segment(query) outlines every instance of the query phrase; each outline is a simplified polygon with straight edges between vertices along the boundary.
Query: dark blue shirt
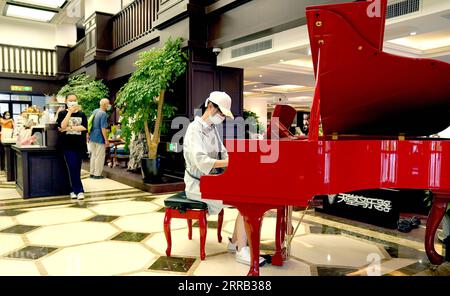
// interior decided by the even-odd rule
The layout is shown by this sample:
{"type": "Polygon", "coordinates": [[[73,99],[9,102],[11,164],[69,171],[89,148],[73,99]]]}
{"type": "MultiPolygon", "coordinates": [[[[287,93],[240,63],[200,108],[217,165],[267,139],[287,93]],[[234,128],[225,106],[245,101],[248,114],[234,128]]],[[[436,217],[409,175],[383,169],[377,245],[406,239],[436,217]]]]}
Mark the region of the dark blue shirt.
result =
{"type": "Polygon", "coordinates": [[[97,109],[93,112],[94,116],[92,128],[90,135],[90,141],[95,143],[104,144],[105,140],[102,133],[102,129],[104,128],[104,129],[108,128],[108,121],[107,119],[108,117],[106,112],[100,109],[97,109]]]}

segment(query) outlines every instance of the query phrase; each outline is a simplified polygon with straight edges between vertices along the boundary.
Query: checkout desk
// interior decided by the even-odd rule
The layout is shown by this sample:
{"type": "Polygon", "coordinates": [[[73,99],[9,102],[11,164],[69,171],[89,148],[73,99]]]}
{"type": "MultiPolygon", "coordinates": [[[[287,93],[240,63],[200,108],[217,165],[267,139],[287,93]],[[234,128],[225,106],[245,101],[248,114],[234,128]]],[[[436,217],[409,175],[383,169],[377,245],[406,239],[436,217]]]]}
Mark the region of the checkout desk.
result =
{"type": "Polygon", "coordinates": [[[2,143],[0,141],[0,169],[1,171],[5,171],[5,160],[4,147],[2,143]]]}
{"type": "Polygon", "coordinates": [[[15,181],[15,154],[13,150],[12,151],[12,146],[16,144],[16,140],[4,140],[3,142],[2,140],[3,151],[4,159],[3,157],[4,168],[6,176],[7,182],[10,182],[15,181]]]}
{"type": "Polygon", "coordinates": [[[13,144],[12,149],[14,153],[16,172],[15,177],[17,191],[21,194],[24,199],[29,198],[50,196],[67,195],[70,193],[70,183],[65,162],[62,154],[55,147],[25,146],[19,147],[13,144]]]}

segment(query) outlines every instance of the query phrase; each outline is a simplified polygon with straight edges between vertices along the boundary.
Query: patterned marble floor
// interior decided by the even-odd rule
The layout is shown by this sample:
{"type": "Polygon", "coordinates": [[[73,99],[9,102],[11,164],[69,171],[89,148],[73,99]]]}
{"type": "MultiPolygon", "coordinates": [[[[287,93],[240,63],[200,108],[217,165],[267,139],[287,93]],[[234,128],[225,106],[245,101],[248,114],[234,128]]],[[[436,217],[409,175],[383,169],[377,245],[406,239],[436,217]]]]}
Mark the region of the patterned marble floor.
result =
{"type": "MultiPolygon", "coordinates": [[[[199,230],[195,228],[192,242],[187,239],[187,225],[185,220],[172,220],[173,258],[168,258],[164,255],[166,243],[163,231],[163,201],[168,195],[153,195],[107,179],[101,180],[89,180],[84,171],[85,201],[71,201],[68,196],[61,196],[24,200],[16,193],[14,184],[5,182],[4,174],[0,173],[0,275],[134,275],[138,276],[185,275],[245,275],[249,267],[236,262],[232,254],[226,252],[226,243],[217,243],[217,216],[209,217],[206,247],[207,258],[204,262],[199,259],[199,230]]],[[[321,276],[336,275],[387,275],[394,276],[427,274],[430,266],[423,249],[422,242],[392,233],[369,229],[361,224],[327,217],[312,211],[307,214],[292,243],[291,257],[283,267],[263,266],[260,274],[280,276],[317,275],[321,276]]],[[[274,251],[275,213],[268,213],[263,223],[261,249],[268,254],[274,251]]],[[[224,226],[222,232],[223,237],[231,236],[237,211],[233,209],[226,209],[224,226]]],[[[298,220],[302,212],[296,212],[293,219],[298,220]]],[[[437,250],[442,251],[441,245],[437,244],[437,250]]]]}

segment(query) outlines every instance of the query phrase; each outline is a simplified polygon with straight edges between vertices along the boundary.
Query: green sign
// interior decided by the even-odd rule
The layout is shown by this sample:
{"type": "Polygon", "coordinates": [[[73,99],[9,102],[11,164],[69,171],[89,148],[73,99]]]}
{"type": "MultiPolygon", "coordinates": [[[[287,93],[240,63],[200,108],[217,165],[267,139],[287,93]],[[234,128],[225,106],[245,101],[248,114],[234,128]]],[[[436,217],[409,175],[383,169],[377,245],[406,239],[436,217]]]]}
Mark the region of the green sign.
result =
{"type": "Polygon", "coordinates": [[[176,143],[167,143],[167,151],[170,152],[175,152],[175,153],[179,152],[179,145],[176,143]]]}
{"type": "Polygon", "coordinates": [[[11,85],[11,91],[29,92],[32,92],[33,89],[32,86],[21,86],[11,85]]]}

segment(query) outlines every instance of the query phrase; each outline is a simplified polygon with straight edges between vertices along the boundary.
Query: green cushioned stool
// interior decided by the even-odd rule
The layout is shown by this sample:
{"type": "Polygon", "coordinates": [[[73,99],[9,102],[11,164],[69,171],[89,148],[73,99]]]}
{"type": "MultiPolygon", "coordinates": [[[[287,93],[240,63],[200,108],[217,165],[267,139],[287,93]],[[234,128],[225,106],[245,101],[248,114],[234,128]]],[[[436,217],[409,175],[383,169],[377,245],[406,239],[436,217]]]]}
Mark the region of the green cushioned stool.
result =
{"type": "MultiPolygon", "coordinates": [[[[199,221],[200,235],[200,254],[201,260],[204,260],[206,256],[205,251],[207,228],[207,219],[208,207],[206,203],[200,201],[187,199],[185,192],[180,192],[164,200],[165,207],[164,230],[167,243],[166,255],[170,258],[171,252],[171,247],[172,245],[170,224],[172,218],[186,219],[188,223],[188,236],[189,240],[192,240],[192,220],[195,219],[199,221]]],[[[219,242],[222,242],[221,230],[223,222],[223,217],[224,213],[223,210],[219,213],[217,234],[219,242]]]]}

